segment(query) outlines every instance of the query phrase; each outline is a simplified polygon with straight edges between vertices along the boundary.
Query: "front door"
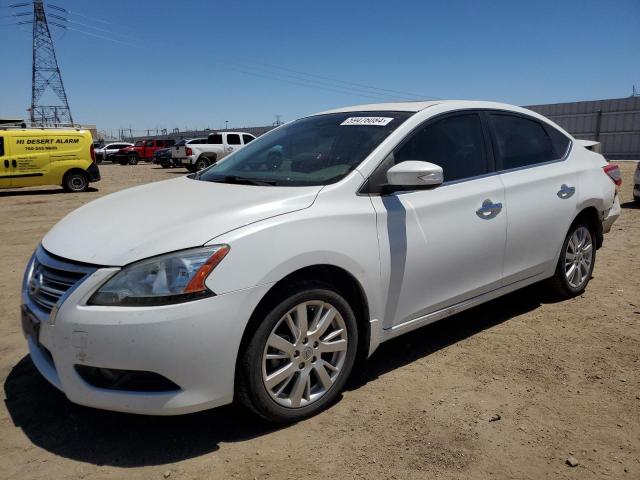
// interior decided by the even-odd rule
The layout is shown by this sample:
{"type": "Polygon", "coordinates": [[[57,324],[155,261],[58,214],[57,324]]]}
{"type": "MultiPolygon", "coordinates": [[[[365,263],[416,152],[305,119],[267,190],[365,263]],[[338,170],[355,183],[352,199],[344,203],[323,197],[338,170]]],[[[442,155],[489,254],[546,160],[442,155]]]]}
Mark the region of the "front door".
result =
{"type": "Polygon", "coordinates": [[[403,161],[420,160],[437,164],[443,168],[445,184],[431,190],[400,192],[370,197],[376,210],[380,250],[382,288],[387,294],[383,326],[390,328],[499,287],[502,281],[504,251],[506,239],[506,207],[504,203],[504,188],[498,175],[489,175],[493,168],[488,149],[488,135],[478,112],[465,112],[437,118],[428,122],[386,159],[369,180],[374,183],[384,182],[388,168],[403,161]]]}

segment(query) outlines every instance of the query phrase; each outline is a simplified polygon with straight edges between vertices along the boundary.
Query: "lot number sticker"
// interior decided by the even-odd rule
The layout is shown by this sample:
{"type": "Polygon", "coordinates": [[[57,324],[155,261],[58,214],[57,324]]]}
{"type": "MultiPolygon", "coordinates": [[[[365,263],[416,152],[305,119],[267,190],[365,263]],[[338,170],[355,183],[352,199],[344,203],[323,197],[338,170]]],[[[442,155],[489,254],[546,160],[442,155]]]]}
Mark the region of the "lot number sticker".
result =
{"type": "Polygon", "coordinates": [[[379,126],[385,126],[393,120],[393,118],[387,117],[350,117],[343,121],[340,125],[356,125],[379,126]]]}

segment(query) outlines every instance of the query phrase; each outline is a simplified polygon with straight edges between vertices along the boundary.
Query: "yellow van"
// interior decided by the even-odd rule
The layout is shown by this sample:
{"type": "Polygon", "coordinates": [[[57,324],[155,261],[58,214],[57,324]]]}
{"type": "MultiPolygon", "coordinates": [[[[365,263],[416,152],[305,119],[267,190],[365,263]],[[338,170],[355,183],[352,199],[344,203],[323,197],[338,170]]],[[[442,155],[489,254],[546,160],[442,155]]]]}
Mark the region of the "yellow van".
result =
{"type": "Polygon", "coordinates": [[[100,181],[100,173],[96,163],[92,137],[90,131],[78,129],[44,129],[4,128],[0,130],[0,188],[11,188],[50,185],[61,185],[66,191],[79,192],[86,190],[91,182],[100,181]]]}

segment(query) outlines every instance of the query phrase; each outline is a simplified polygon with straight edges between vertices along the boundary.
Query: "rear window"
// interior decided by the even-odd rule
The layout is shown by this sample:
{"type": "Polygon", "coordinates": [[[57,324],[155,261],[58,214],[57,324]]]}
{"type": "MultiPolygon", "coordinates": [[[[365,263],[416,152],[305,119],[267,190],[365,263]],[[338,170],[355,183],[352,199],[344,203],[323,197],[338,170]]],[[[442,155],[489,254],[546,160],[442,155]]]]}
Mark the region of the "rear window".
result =
{"type": "Polygon", "coordinates": [[[208,138],[208,144],[212,144],[221,145],[223,142],[222,135],[220,134],[210,134],[208,138]]]}
{"type": "Polygon", "coordinates": [[[542,124],[535,120],[519,116],[504,114],[490,114],[497,145],[499,169],[506,170],[530,166],[554,160],[555,156],[551,139],[542,124]]]}
{"type": "Polygon", "coordinates": [[[241,144],[240,135],[238,134],[228,134],[227,137],[227,143],[230,145],[239,145],[241,144]]]}
{"type": "Polygon", "coordinates": [[[256,138],[250,135],[245,134],[242,136],[244,144],[248,144],[249,143],[256,138]]]}
{"type": "Polygon", "coordinates": [[[0,156],[4,156],[4,141],[3,137],[0,137],[0,156]]]}

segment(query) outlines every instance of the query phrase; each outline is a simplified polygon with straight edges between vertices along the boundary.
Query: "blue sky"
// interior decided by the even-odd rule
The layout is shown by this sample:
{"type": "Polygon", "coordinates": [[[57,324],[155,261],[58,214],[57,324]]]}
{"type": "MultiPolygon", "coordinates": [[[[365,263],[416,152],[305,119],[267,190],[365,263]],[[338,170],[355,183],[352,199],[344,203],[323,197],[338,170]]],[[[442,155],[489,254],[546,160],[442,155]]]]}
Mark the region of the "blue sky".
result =
{"type": "MultiPolygon", "coordinates": [[[[97,124],[100,130],[111,131],[130,126],[140,134],[147,128],[222,128],[228,119],[230,126],[271,124],[279,113],[285,121],[310,113],[337,106],[380,101],[393,96],[480,99],[501,101],[520,105],[629,96],[633,84],[640,85],[640,0],[492,1],[333,1],[213,1],[51,0],[68,10],[68,31],[54,39],[74,119],[79,122],[97,124]],[[385,89],[374,91],[356,84],[385,89]]],[[[3,66],[0,82],[0,116],[24,116],[30,103],[31,44],[29,27],[12,27],[8,5],[19,0],[0,0],[0,60],[3,66]]]]}

